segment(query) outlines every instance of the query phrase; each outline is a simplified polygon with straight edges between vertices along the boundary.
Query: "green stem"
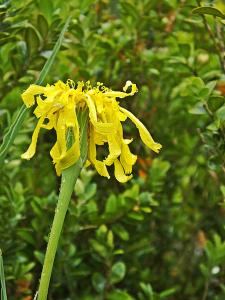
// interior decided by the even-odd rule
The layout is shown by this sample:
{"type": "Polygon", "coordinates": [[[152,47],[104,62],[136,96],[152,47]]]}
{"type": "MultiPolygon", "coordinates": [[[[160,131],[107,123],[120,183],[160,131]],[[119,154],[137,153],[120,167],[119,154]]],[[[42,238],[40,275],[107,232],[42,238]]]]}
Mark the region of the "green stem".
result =
{"type": "Polygon", "coordinates": [[[62,172],[61,187],[58,201],[52,226],[45,256],[40,282],[38,293],[38,300],[47,300],[48,291],[52,270],[56,252],[57,251],[58,243],[62,229],[67,210],[69,205],[74,186],[86,159],[87,153],[87,111],[82,111],[84,112],[78,113],[78,117],[81,130],[81,138],[80,142],[81,146],[81,155],[78,161],[72,166],[66,169],[62,172]]]}
{"type": "Polygon", "coordinates": [[[0,275],[1,281],[0,279],[1,285],[1,300],[7,300],[7,296],[6,289],[5,281],[4,268],[3,263],[2,252],[0,248],[0,275]]]}

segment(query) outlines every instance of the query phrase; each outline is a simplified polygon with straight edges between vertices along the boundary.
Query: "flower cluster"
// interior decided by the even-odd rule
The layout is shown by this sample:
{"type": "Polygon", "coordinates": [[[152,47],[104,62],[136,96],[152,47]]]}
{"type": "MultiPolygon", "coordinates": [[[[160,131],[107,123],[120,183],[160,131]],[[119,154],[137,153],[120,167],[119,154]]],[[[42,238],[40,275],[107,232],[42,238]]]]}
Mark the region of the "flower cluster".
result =
{"type": "Polygon", "coordinates": [[[73,81],[69,80],[65,83],[59,81],[52,85],[48,85],[44,87],[36,85],[30,85],[26,91],[22,94],[22,99],[27,107],[37,105],[34,111],[35,116],[39,119],[33,134],[31,143],[28,149],[21,157],[25,159],[30,159],[35,154],[38,135],[41,128],[56,131],[57,140],[50,152],[58,176],[62,171],[75,163],[80,156],[80,129],[77,117],[77,111],[80,109],[88,109],[89,113],[88,122],[88,153],[87,164],[92,164],[100,175],[110,178],[107,167],[114,164],[114,172],[116,179],[120,182],[125,182],[131,178],[132,168],[136,161],[137,156],[131,153],[129,146],[133,139],[124,139],[123,132],[122,123],[128,118],[135,124],[139,131],[140,136],[143,142],[151,149],[156,152],[160,151],[161,145],[155,142],[146,128],[132,113],[120,106],[116,98],[123,98],[132,95],[137,92],[137,87],[128,80],[122,92],[111,90],[98,83],[96,87],[91,87],[89,82],[78,82],[76,88],[73,81]],[[97,159],[97,153],[96,146],[104,144],[107,143],[109,154],[102,160],[97,159]],[[67,137],[68,129],[72,130],[74,139],[72,146],[68,148],[67,141],[67,137]],[[129,88],[131,91],[127,92],[129,88]]]}

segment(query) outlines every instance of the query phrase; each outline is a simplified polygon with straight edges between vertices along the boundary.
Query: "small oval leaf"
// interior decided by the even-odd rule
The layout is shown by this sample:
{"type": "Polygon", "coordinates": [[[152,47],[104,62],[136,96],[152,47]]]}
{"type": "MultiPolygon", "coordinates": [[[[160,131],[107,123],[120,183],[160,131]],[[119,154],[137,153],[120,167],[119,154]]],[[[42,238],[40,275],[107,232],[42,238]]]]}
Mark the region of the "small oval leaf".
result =
{"type": "Polygon", "coordinates": [[[197,14],[205,14],[214,16],[219,17],[223,19],[225,19],[225,14],[224,14],[219,10],[213,7],[203,6],[205,7],[198,7],[194,9],[193,9],[192,13],[197,14]]]}

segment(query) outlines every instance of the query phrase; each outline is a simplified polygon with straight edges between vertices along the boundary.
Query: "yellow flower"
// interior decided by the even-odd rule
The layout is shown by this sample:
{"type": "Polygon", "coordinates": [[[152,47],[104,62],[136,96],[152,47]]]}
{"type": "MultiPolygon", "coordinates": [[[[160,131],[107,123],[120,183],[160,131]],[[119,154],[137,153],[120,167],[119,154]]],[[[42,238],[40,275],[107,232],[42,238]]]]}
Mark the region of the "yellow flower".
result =
{"type": "Polygon", "coordinates": [[[110,90],[99,83],[93,89],[90,85],[90,82],[78,82],[76,89],[73,81],[68,80],[66,84],[61,81],[59,81],[53,85],[48,85],[44,87],[36,85],[30,85],[28,89],[22,94],[22,99],[27,107],[37,105],[34,111],[35,116],[39,119],[36,127],[33,133],[32,141],[28,149],[21,157],[25,159],[30,159],[35,154],[38,135],[41,128],[49,130],[55,129],[57,139],[50,152],[52,158],[55,165],[57,175],[61,174],[62,170],[67,168],[75,163],[80,156],[80,130],[76,114],[79,109],[87,108],[89,112],[88,127],[89,132],[88,151],[88,158],[86,164],[92,164],[100,175],[110,178],[107,167],[114,164],[114,172],[116,179],[120,182],[125,182],[131,178],[132,168],[136,161],[137,156],[131,153],[129,145],[132,141],[123,137],[123,132],[122,123],[128,118],[136,125],[142,140],[149,148],[158,153],[162,145],[155,142],[146,128],[132,113],[120,106],[116,98],[123,98],[137,93],[137,86],[128,80],[122,92],[110,90]],[[96,146],[108,144],[109,155],[103,160],[98,160],[96,146]],[[68,149],[66,136],[69,128],[73,133],[74,141],[71,147],[68,149]],[[131,92],[126,91],[130,88],[131,92]]]}

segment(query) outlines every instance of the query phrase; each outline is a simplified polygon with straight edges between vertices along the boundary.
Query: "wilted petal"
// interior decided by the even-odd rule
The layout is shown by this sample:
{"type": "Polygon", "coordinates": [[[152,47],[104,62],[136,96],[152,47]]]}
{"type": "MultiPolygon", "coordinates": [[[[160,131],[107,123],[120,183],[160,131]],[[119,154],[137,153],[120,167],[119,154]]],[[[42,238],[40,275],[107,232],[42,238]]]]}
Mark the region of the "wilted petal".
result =
{"type": "Polygon", "coordinates": [[[162,145],[158,143],[154,142],[154,141],[149,132],[146,128],[132,113],[125,109],[121,107],[120,108],[121,112],[122,112],[135,124],[139,131],[140,136],[145,145],[157,153],[159,152],[159,151],[162,147],[162,145]]]}
{"type": "Polygon", "coordinates": [[[30,107],[34,105],[35,103],[35,97],[33,96],[43,94],[46,90],[46,88],[44,87],[32,84],[32,86],[31,84],[27,90],[23,92],[21,96],[23,100],[25,105],[28,107],[30,107]]]}
{"type": "Polygon", "coordinates": [[[114,173],[115,177],[119,182],[124,183],[131,179],[132,177],[132,175],[127,176],[126,174],[125,176],[124,170],[119,160],[117,158],[114,162],[114,173]]]}
{"type": "Polygon", "coordinates": [[[39,132],[41,128],[45,118],[45,116],[42,116],[39,120],[34,131],[32,136],[32,140],[30,145],[26,152],[21,155],[21,158],[29,160],[29,159],[33,157],[36,151],[36,146],[39,132]]]}

